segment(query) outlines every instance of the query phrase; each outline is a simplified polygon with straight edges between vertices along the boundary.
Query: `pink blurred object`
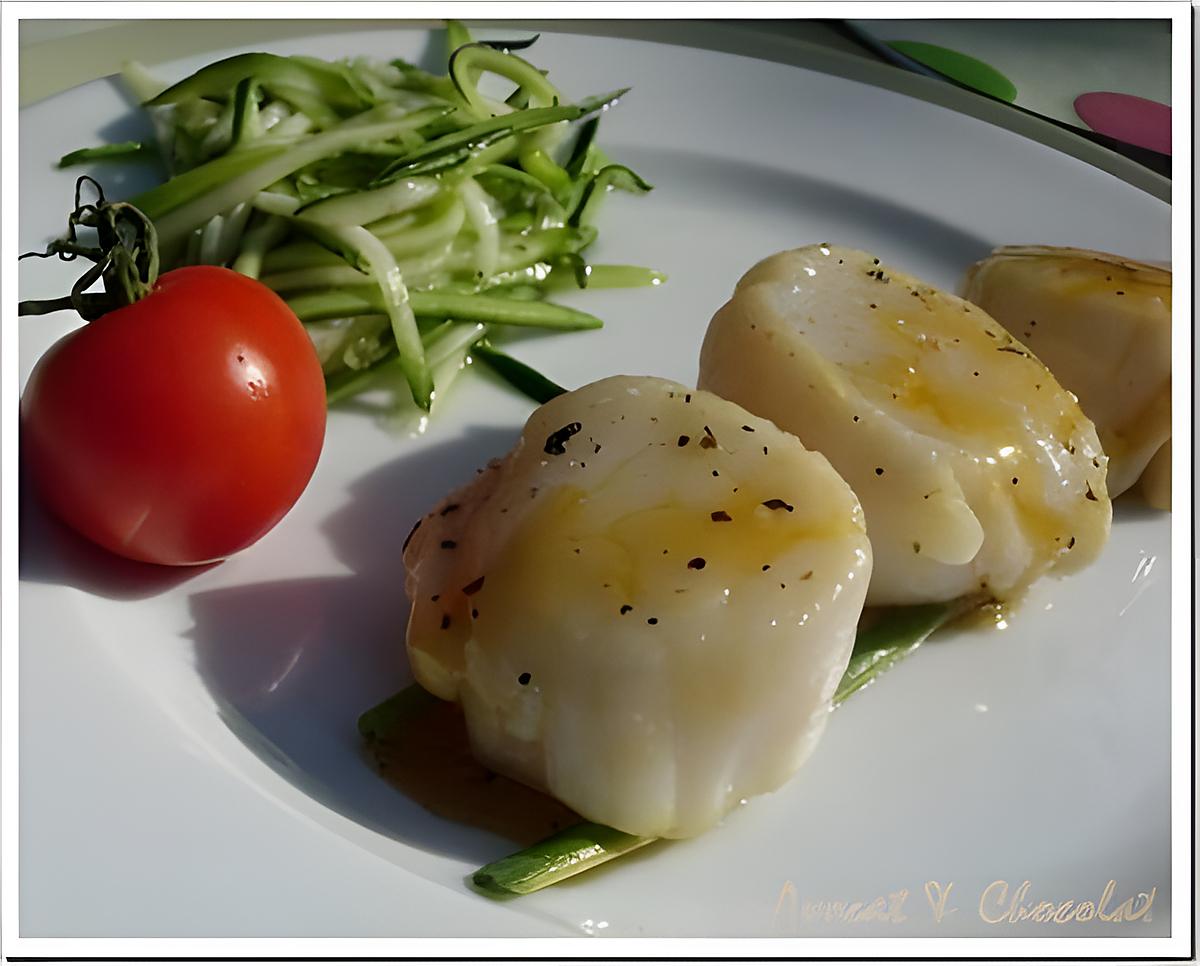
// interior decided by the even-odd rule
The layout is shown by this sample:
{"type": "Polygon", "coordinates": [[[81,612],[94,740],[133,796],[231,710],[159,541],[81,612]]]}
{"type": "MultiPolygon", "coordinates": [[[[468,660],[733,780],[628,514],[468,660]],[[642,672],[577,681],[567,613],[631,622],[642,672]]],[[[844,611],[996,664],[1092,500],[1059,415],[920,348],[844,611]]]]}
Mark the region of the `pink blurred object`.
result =
{"type": "Polygon", "coordinates": [[[1121,93],[1096,91],[1082,94],[1074,100],[1074,108],[1081,120],[1096,132],[1124,142],[1165,154],[1171,155],[1171,109],[1168,105],[1149,99],[1121,93]]]}

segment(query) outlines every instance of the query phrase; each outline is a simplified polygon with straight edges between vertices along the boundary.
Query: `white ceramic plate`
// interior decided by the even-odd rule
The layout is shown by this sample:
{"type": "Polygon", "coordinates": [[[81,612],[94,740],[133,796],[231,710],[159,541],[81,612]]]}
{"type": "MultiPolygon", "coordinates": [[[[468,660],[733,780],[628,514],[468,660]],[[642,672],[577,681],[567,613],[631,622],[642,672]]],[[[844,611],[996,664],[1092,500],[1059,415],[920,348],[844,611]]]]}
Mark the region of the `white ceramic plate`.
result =
{"type": "MultiPolygon", "coordinates": [[[[166,573],[116,561],[85,545],[22,497],[20,610],[20,930],[21,936],[993,936],[1167,935],[1169,931],[1169,517],[1122,506],[1102,560],[1081,575],[1036,586],[1007,630],[946,634],[837,712],[814,758],[782,792],[753,802],[701,839],[655,847],[543,893],[499,905],[470,893],[463,876],[509,849],[504,841],[427,815],[372,773],[358,746],[355,716],[407,682],[399,545],[414,519],[446,490],[513,442],[530,406],[488,378],[464,378],[424,438],[406,438],[363,411],[334,411],[316,478],[286,521],[251,550],[202,573],[166,573]],[[1112,906],[1155,889],[1151,913],[1135,922],[989,923],[979,916],[980,896],[998,879],[1030,900],[1096,900],[1115,879],[1112,906]],[[893,922],[844,922],[823,902],[866,902],[906,891],[893,922]],[[954,883],[940,923],[925,892],[954,883]]],[[[529,56],[573,96],[634,86],[601,128],[604,148],[658,186],[646,198],[613,195],[605,211],[596,259],[653,265],[671,276],[661,289],[583,293],[576,302],[608,320],[603,331],[522,342],[521,355],[568,387],[621,371],[692,380],[705,323],[749,265],[773,251],[825,239],[863,248],[946,288],[995,244],[1029,242],[1099,248],[1145,259],[1169,259],[1169,207],[1103,173],[1018,136],[916,100],[801,69],[693,49],[547,32],[529,56]]],[[[65,150],[126,136],[142,124],[114,83],[101,81],[34,105],[20,116],[20,246],[34,249],[62,228],[76,173],[52,168],[65,150]]],[[[441,38],[400,29],[293,40],[273,46],[280,53],[425,57],[441,38]]],[[[73,321],[63,314],[20,321],[20,376],[73,321]]],[[[22,262],[21,297],[64,292],[72,273],[64,265],[22,262]]],[[[199,59],[161,67],[172,78],[202,65],[199,59]]],[[[100,168],[111,194],[130,187],[100,168]]]]}

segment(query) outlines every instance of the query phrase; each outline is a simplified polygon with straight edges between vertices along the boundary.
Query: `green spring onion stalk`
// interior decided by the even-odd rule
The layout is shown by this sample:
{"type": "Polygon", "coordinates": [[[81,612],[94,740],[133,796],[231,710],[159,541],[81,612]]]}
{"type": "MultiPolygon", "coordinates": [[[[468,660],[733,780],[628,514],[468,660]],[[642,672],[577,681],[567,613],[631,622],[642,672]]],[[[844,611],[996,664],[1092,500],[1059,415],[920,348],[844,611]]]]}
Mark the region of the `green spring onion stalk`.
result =
{"type": "Polygon", "coordinates": [[[532,893],[651,843],[654,839],[630,834],[596,823],[582,822],[561,831],[542,841],[482,867],[471,876],[471,883],[482,892],[499,897],[532,893]]]}
{"type": "Polygon", "coordinates": [[[425,711],[437,704],[439,700],[421,687],[413,685],[402,690],[365,712],[359,717],[357,725],[360,733],[365,739],[384,738],[399,727],[404,725],[425,711]]]}
{"type": "Polygon", "coordinates": [[[865,626],[860,626],[848,666],[834,695],[832,703],[836,707],[852,694],[866,686],[913,651],[941,626],[965,613],[972,606],[978,606],[979,601],[958,600],[949,602],[891,608],[879,615],[878,620],[865,626]]]}

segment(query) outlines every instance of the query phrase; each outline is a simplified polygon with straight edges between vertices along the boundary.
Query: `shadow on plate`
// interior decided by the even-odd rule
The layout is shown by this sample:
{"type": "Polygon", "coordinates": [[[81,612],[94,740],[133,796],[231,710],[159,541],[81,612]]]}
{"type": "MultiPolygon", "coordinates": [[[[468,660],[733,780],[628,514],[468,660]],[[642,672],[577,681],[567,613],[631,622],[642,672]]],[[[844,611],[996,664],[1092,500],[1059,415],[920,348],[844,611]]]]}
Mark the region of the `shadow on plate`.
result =
{"type": "Polygon", "coordinates": [[[1113,525],[1125,522],[1142,522],[1160,519],[1169,512],[1152,507],[1145,502],[1139,493],[1128,491],[1113,500],[1113,525]]]}
{"type": "Polygon", "coordinates": [[[470,481],[476,468],[511,448],[518,430],[469,429],[462,437],[400,456],[353,483],[347,503],[321,524],[338,558],[352,571],[350,575],[264,583],[199,592],[189,598],[197,669],[231,730],[270,767],[309,796],[361,825],[419,849],[481,864],[512,848],[491,834],[436,818],[386,782],[375,771],[355,725],[360,714],[411,682],[403,645],[408,606],[404,592],[401,547],[414,522],[453,486],[470,481]]]}
{"type": "Polygon", "coordinates": [[[213,565],[186,567],[168,567],[142,563],[117,556],[81,536],[51,513],[40,498],[35,487],[22,472],[19,487],[19,530],[18,569],[20,581],[62,585],[114,600],[138,600],[158,595],[203,573],[213,565]]]}
{"type": "MultiPolygon", "coordinates": [[[[141,156],[135,159],[125,157],[108,161],[90,162],[65,169],[66,173],[76,177],[86,174],[102,185],[107,198],[112,200],[129,198],[163,182],[168,173],[163,162],[156,157],[141,156]]],[[[95,82],[107,85],[119,96],[125,108],[115,119],[99,128],[96,144],[113,144],[131,141],[155,143],[155,133],[149,116],[116,76],[95,82]]],[[[64,196],[62,203],[64,228],[70,199],[64,196]]],[[[57,158],[47,159],[47,165],[57,164],[57,158]]],[[[80,148],[94,145],[79,144],[80,148]]]]}

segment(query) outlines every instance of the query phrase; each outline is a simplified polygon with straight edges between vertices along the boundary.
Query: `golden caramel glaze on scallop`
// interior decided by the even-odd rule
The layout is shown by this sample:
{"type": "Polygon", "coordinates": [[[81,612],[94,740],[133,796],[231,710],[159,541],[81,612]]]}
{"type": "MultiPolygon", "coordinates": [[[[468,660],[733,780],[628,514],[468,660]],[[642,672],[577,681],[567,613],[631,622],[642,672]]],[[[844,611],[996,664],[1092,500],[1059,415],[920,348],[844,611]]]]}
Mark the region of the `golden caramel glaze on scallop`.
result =
{"type": "Polygon", "coordinates": [[[750,270],[711,322],[701,352],[699,385],[768,418],[826,456],[861,499],[875,560],[868,604],[906,604],[949,599],[980,592],[1010,597],[1047,570],[1071,571],[1095,559],[1106,540],[1112,513],[1105,485],[1105,459],[1093,427],[1073,398],[1023,344],[977,307],[900,272],[865,253],[836,246],[816,245],[771,256],[750,270]]]}
{"type": "Polygon", "coordinates": [[[847,665],[870,573],[871,557],[858,500],[825,459],[768,422],[716,396],[653,377],[613,377],[558,397],[532,414],[515,449],[422,518],[406,549],[407,590],[413,605],[407,644],[414,675],[427,690],[463,705],[474,751],[485,765],[552,794],[589,819],[645,836],[687,837],[710,827],[742,799],[776,789],[800,767],[822,732],[832,694],[847,665]]]}
{"type": "Polygon", "coordinates": [[[1151,505],[1169,509],[1169,442],[1171,434],[1171,272],[1160,267],[1094,251],[1036,246],[1002,247],[967,271],[963,295],[985,310],[1034,351],[1066,388],[1075,393],[1085,414],[1095,423],[1101,444],[1109,459],[1107,485],[1112,498],[1133,487],[1144,474],[1143,494],[1151,505]],[[1165,454],[1151,473],[1145,472],[1160,451],[1165,454]]]}

